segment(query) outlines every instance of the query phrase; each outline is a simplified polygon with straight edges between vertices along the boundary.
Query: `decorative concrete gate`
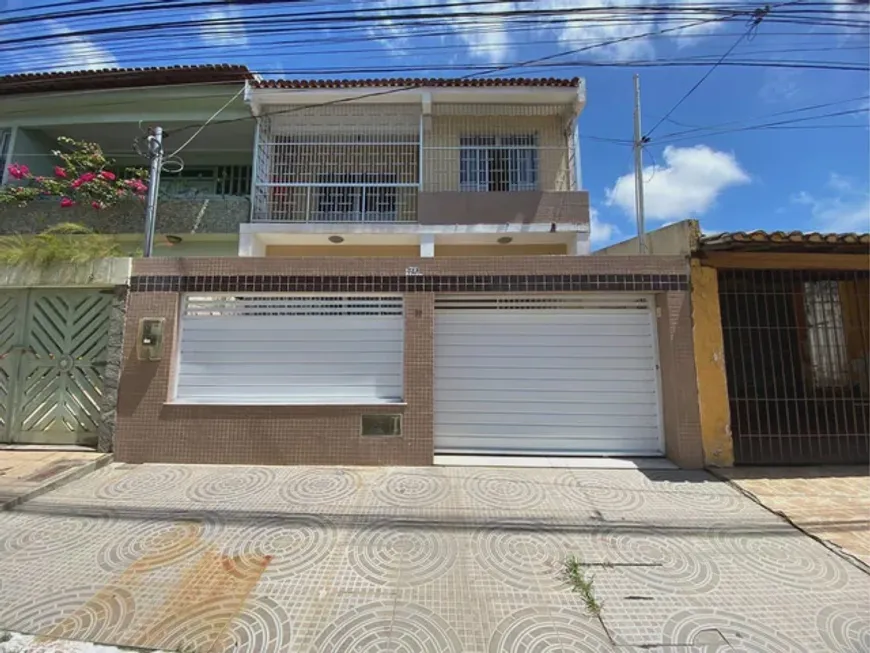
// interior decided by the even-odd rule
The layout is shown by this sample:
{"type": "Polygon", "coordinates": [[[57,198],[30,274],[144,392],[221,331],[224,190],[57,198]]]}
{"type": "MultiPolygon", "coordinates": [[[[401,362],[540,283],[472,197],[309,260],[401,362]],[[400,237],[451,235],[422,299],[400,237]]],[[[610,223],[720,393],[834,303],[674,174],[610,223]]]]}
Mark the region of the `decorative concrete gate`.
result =
{"type": "Polygon", "coordinates": [[[100,421],[104,374],[107,358],[112,292],[87,289],[0,290],[0,443],[75,445],[96,446],[100,421]]]}

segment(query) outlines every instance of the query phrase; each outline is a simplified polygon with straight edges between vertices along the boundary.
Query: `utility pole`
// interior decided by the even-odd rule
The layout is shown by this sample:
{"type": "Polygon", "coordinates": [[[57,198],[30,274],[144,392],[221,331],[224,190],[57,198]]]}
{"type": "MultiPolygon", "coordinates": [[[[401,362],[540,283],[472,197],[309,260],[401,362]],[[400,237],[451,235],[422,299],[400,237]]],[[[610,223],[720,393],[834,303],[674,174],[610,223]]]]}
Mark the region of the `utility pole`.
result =
{"type": "Polygon", "coordinates": [[[638,240],[638,254],[648,254],[648,249],[646,240],[644,210],[643,163],[642,151],[646,140],[642,135],[641,124],[640,91],[640,84],[639,75],[635,73],[634,78],[634,166],[635,188],[635,205],[638,240]]]}
{"type": "Polygon", "coordinates": [[[163,160],[163,149],[162,145],[163,131],[159,126],[154,128],[148,138],[148,152],[150,163],[149,180],[145,213],[145,237],[143,257],[152,257],[155,231],[159,183],[163,160]]]}

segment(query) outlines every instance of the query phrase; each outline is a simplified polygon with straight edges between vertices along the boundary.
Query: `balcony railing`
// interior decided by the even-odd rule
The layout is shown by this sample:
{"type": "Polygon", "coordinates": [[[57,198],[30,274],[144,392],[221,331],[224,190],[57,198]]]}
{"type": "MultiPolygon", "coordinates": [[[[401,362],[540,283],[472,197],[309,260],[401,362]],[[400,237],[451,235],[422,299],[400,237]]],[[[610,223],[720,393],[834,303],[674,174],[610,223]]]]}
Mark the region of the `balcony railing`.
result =
{"type": "Polygon", "coordinates": [[[255,213],[254,221],[289,222],[348,223],[376,223],[413,222],[417,218],[418,184],[396,184],[390,185],[373,183],[334,182],[315,184],[272,184],[265,188],[258,189],[267,199],[265,206],[265,219],[259,219],[259,214],[255,213]]]}
{"type": "Polygon", "coordinates": [[[266,222],[416,222],[420,193],[492,193],[575,190],[573,123],[565,118],[565,107],[531,106],[442,105],[433,107],[431,116],[424,116],[419,105],[337,105],[282,113],[279,107],[261,120],[256,157],[252,221],[266,222]]]}

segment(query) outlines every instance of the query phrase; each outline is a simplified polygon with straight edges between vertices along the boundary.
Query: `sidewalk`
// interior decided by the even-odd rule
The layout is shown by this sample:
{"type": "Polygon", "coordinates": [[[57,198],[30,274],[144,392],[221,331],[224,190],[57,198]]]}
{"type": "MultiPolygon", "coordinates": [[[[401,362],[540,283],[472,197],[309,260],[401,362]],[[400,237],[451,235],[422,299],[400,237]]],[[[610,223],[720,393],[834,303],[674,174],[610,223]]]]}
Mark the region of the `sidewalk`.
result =
{"type": "Polygon", "coordinates": [[[0,449],[0,510],[9,509],[26,499],[37,496],[78,478],[100,467],[110,461],[112,455],[91,452],[43,450],[0,449]]]}
{"type": "Polygon", "coordinates": [[[715,473],[727,478],[766,507],[782,514],[805,532],[823,540],[870,565],[870,469],[860,466],[819,466],[786,468],[771,467],[719,469],[715,473]]]}

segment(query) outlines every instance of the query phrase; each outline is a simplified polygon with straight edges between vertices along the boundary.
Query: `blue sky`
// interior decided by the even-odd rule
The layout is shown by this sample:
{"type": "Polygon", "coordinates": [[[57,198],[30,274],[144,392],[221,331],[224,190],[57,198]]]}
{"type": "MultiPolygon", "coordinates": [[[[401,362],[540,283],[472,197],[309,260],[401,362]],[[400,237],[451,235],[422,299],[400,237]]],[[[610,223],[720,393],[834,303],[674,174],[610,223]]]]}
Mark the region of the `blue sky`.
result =
{"type": "MultiPolygon", "coordinates": [[[[286,78],[461,76],[595,45],[585,52],[549,59],[547,67],[507,67],[501,76],[582,76],[587,82],[587,105],[580,119],[583,181],[594,205],[594,238],[598,246],[632,236],[634,227],[630,144],[632,133],[632,74],[641,73],[644,129],[650,130],[748,29],[745,17],[680,28],[716,15],[660,12],[655,19],[624,12],[636,2],[609,1],[614,10],[571,16],[464,16],[462,12],[587,9],[602,6],[587,0],[543,0],[467,5],[455,0],[431,10],[432,0],[359,0],[340,2],[313,0],[248,7],[228,2],[190,9],[168,9],[140,11],[154,0],[141,0],[136,7],[111,16],[101,10],[129,7],[129,0],[78,2],[0,0],[0,73],[48,70],[227,62],[242,63],[269,76],[286,78]],[[128,27],[150,22],[195,21],[192,25],[164,31],[79,35],[80,30],[128,27]],[[1,21],[59,9],[101,11],[85,18],[62,17],[4,26],[1,21]],[[299,23],[299,17],[339,10],[344,18],[371,16],[368,22],[299,23]],[[405,14],[438,13],[439,17],[409,25],[388,16],[402,6],[405,14]],[[664,64],[676,60],[704,63],[694,67],[622,65],[637,62],[664,64]],[[35,43],[3,44],[4,41],[46,33],[53,38],[35,43]],[[674,29],[669,34],[639,38],[643,34],[674,29]],[[604,48],[600,43],[629,38],[604,48]]],[[[841,231],[870,230],[870,140],[868,112],[868,72],[771,66],[767,64],[827,62],[867,66],[870,41],[867,28],[809,24],[807,20],[866,21],[870,14],[856,6],[818,2],[805,9],[822,13],[797,15],[776,8],[749,37],[743,38],[725,62],[748,61],[756,66],[720,66],[653,132],[645,154],[647,223],[650,228],[689,217],[698,218],[706,232],[763,229],[841,231]]]]}

